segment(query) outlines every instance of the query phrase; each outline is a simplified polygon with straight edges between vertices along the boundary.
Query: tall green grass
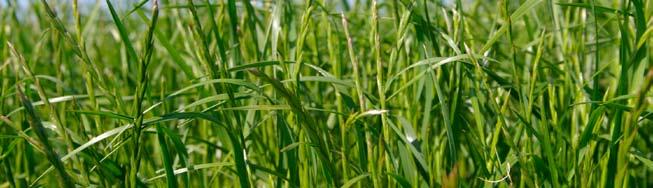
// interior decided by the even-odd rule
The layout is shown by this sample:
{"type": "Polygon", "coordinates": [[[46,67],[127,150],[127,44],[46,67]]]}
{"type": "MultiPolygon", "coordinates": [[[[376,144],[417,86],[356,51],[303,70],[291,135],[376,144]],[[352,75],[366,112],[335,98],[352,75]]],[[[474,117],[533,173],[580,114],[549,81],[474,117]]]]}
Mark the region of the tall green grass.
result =
{"type": "Polygon", "coordinates": [[[227,0],[142,0],[138,1],[96,0],[45,0],[37,1],[3,0],[0,9],[0,187],[359,187],[653,187],[653,112],[651,87],[653,83],[653,0],[502,0],[498,1],[366,0],[247,1],[227,0]]]}

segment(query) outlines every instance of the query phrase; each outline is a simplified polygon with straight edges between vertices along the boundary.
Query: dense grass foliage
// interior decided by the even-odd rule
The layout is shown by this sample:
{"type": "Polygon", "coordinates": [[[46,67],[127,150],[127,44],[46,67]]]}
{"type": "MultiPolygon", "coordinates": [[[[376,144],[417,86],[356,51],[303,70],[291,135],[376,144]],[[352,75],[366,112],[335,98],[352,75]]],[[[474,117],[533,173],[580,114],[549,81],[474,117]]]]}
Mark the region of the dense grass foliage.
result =
{"type": "Polygon", "coordinates": [[[134,1],[106,0],[2,0],[0,10],[0,187],[164,187],[578,187],[653,187],[653,92],[653,0],[446,0],[310,0],[302,1],[278,0],[144,0],[134,1]]]}

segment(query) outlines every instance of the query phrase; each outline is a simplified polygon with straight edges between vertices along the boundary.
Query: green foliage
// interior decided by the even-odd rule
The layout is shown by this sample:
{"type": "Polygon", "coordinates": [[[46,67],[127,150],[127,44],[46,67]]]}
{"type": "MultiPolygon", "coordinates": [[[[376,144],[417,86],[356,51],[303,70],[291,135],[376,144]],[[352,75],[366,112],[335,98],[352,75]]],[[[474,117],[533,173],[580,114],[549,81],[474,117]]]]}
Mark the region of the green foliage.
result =
{"type": "Polygon", "coordinates": [[[0,6],[0,187],[411,187],[653,187],[653,92],[653,1],[641,0],[443,0],[242,1],[234,0],[149,0],[129,1],[107,0],[46,0],[36,1],[4,0],[0,6]]]}

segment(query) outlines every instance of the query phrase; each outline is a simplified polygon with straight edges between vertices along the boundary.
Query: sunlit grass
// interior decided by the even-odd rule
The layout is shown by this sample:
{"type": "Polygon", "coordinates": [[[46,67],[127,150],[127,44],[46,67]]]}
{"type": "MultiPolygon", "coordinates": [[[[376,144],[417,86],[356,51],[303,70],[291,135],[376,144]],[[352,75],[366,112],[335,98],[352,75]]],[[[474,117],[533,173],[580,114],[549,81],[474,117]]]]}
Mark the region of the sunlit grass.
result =
{"type": "Polygon", "coordinates": [[[389,0],[297,1],[171,0],[111,1],[44,0],[34,1],[6,0],[0,4],[0,174],[0,187],[433,187],[653,187],[653,109],[650,89],[653,82],[653,0],[572,0],[470,1],[389,0]]]}

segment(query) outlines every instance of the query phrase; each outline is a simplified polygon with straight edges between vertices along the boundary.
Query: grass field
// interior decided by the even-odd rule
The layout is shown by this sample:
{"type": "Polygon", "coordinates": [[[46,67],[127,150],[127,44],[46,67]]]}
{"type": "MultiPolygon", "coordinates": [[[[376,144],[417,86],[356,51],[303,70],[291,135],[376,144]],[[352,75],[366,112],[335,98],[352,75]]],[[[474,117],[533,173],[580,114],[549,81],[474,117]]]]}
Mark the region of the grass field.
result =
{"type": "Polygon", "coordinates": [[[649,0],[340,0],[130,0],[1,0],[0,15],[0,187],[400,187],[653,187],[653,45],[653,1],[649,0]]]}

